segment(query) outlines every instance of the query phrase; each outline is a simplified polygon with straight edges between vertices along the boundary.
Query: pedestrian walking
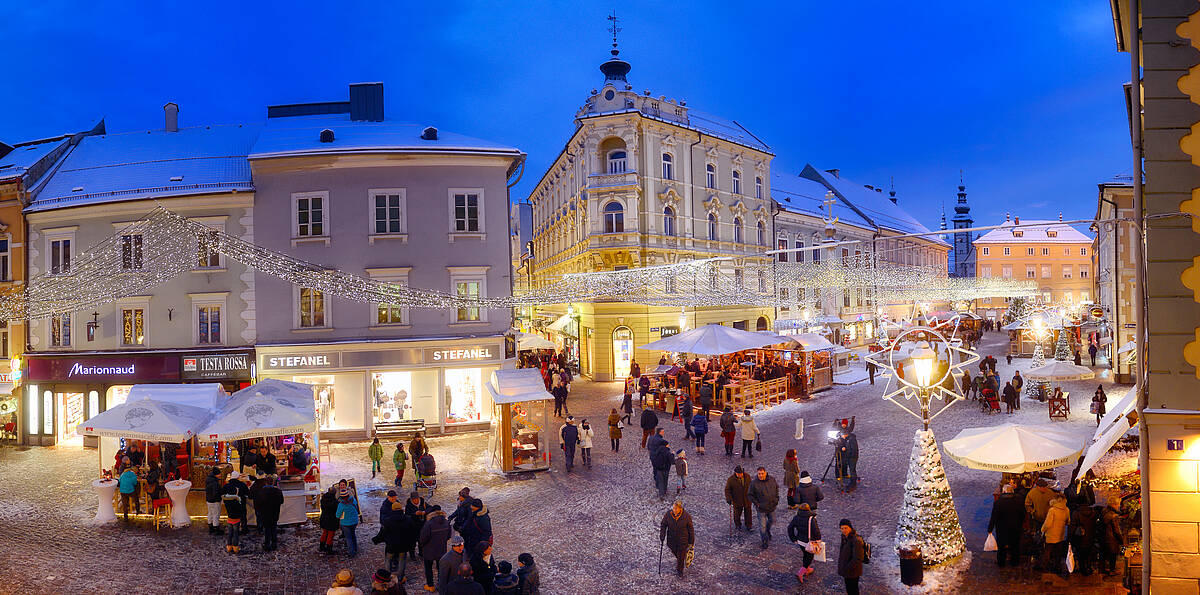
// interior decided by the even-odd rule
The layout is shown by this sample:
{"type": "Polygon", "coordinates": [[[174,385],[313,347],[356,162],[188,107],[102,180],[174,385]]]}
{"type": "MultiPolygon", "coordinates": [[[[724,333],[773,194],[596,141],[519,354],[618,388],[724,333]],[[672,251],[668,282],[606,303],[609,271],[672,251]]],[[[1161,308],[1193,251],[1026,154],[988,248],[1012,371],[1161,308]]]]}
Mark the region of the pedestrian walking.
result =
{"type": "MultiPolygon", "coordinates": [[[[612,452],[619,452],[620,441],[622,437],[622,431],[623,425],[621,421],[621,417],[615,408],[613,408],[608,418],[608,422],[610,437],[610,445],[612,452]]],[[[626,398],[630,397],[627,393],[626,398]]]]}
{"type": "Polygon", "coordinates": [[[371,461],[372,480],[376,477],[377,472],[381,471],[380,461],[381,461],[383,454],[382,446],[379,441],[378,437],[375,437],[368,449],[368,455],[371,461]]]}
{"type": "Polygon", "coordinates": [[[739,425],[742,442],[741,457],[746,458],[749,454],[749,458],[753,459],[754,445],[754,441],[759,435],[759,431],[749,409],[745,409],[739,425]]]}
{"type": "Polygon", "coordinates": [[[866,370],[868,374],[869,380],[870,385],[875,385],[874,381],[876,372],[876,366],[873,361],[867,360],[866,366],[866,370]]]}
{"type": "Polygon", "coordinates": [[[798,506],[795,498],[796,490],[799,485],[799,468],[795,449],[788,449],[785,454],[784,465],[784,485],[786,490],[787,504],[789,509],[794,509],[798,506]]]}
{"type": "Polygon", "coordinates": [[[581,462],[590,470],[592,467],[592,459],[591,454],[593,446],[594,435],[594,431],[586,418],[581,421],[581,425],[578,432],[579,436],[579,446],[581,453],[581,462]]]}
{"type": "Polygon", "coordinates": [[[622,419],[626,425],[632,425],[631,416],[633,411],[632,398],[632,393],[626,392],[623,397],[623,398],[620,410],[624,415],[619,419],[622,419]]]}
{"type": "Polygon", "coordinates": [[[651,443],[649,450],[653,478],[660,501],[665,499],[670,471],[674,462],[674,456],[667,441],[660,434],[656,434],[655,438],[659,438],[651,443]]]}
{"type": "Polygon", "coordinates": [[[730,406],[726,406],[719,420],[719,425],[721,429],[721,435],[724,441],[725,451],[726,456],[732,456],[734,444],[736,417],[732,412],[730,406]]]}
{"type": "Polygon", "coordinates": [[[1023,504],[1015,493],[1013,484],[1007,483],[1001,487],[1002,494],[994,501],[988,526],[988,533],[992,535],[996,543],[997,566],[1003,567],[1007,564],[1011,566],[1016,566],[1020,565],[1021,541],[1022,532],[1026,522],[1027,513],[1023,504]]]}
{"type": "Polygon", "coordinates": [[[1063,565],[1066,556],[1068,543],[1067,539],[1070,515],[1064,498],[1056,497],[1052,502],[1040,529],[1044,537],[1045,543],[1043,558],[1043,566],[1045,571],[1064,575],[1063,565]]]}
{"type": "Polygon", "coordinates": [[[414,549],[417,535],[412,518],[404,512],[404,503],[399,500],[395,491],[391,490],[382,504],[380,514],[380,529],[377,535],[372,538],[372,544],[385,543],[384,555],[388,570],[399,573],[399,576],[405,576],[409,554],[414,549]]]}
{"type": "Polygon", "coordinates": [[[752,480],[747,494],[749,499],[754,505],[756,510],[762,549],[767,549],[771,537],[771,528],[773,524],[773,514],[779,502],[779,487],[775,479],[768,474],[764,467],[759,466],[757,470],[756,477],[752,480]]]}
{"type": "Polygon", "coordinates": [[[1009,365],[1013,364],[1012,363],[1012,357],[1011,353],[1006,355],[1006,363],[1009,365]]]}
{"type": "MultiPolygon", "coordinates": [[[[436,590],[438,593],[445,594],[450,583],[464,561],[464,552],[465,546],[463,538],[458,535],[454,535],[450,540],[450,549],[438,560],[438,568],[439,576],[436,590]]],[[[425,591],[431,591],[427,587],[425,591]]]]}
{"type": "Polygon", "coordinates": [[[393,454],[393,462],[396,473],[394,483],[397,488],[403,487],[403,478],[407,465],[407,455],[405,451],[403,442],[398,442],[395,450],[393,454]]]}
{"type": "Polygon", "coordinates": [[[420,461],[422,456],[426,453],[428,449],[424,438],[421,432],[417,432],[409,443],[409,459],[415,465],[420,461]]]}
{"type": "Polygon", "coordinates": [[[694,415],[694,406],[690,396],[685,396],[680,408],[681,420],[685,430],[685,440],[694,438],[694,434],[692,430],[692,422],[694,415]]]}
{"type": "Polygon", "coordinates": [[[268,552],[278,548],[278,524],[281,507],[284,501],[283,494],[277,484],[277,476],[269,476],[254,498],[254,506],[257,518],[257,522],[264,536],[263,551],[268,552]]]}
{"type": "Polygon", "coordinates": [[[962,378],[961,377],[962,393],[965,398],[971,398],[971,390],[973,386],[972,378],[968,369],[964,368],[962,378]]]}
{"type": "Polygon", "coordinates": [[[550,391],[553,397],[554,407],[554,416],[561,418],[566,396],[566,390],[558,376],[554,376],[552,379],[552,387],[550,391]]]}
{"type": "Polygon", "coordinates": [[[1097,425],[1098,427],[1103,417],[1106,413],[1107,396],[1101,384],[1096,390],[1092,399],[1091,412],[1095,415],[1097,425]]]}
{"type": "Polygon", "coordinates": [[[1096,356],[1098,352],[1097,346],[1093,343],[1089,343],[1088,351],[1091,361],[1091,366],[1096,367],[1096,356]]]}
{"type": "Polygon", "coordinates": [[[800,472],[800,474],[795,494],[795,502],[798,506],[802,504],[807,504],[812,512],[817,510],[819,501],[823,500],[823,494],[819,486],[813,483],[810,473],[806,470],[800,472]]]}
{"type": "Polygon", "coordinates": [[[709,423],[707,418],[701,415],[697,415],[692,418],[691,423],[692,432],[695,438],[695,443],[698,454],[705,455],[705,437],[708,432],[708,427],[709,423]]]}
{"type": "Polygon", "coordinates": [[[746,531],[752,531],[752,516],[751,505],[748,495],[751,479],[740,465],[735,468],[733,473],[727,480],[725,487],[725,500],[731,507],[732,520],[738,531],[743,530],[743,518],[746,531]]]}
{"type": "Polygon", "coordinates": [[[839,552],[838,565],[838,574],[843,577],[847,595],[860,595],[859,582],[863,572],[863,565],[866,558],[866,544],[854,529],[849,519],[840,519],[839,526],[842,536],[839,552]]]}
{"type": "Polygon", "coordinates": [[[232,470],[222,492],[222,498],[226,511],[228,528],[227,533],[226,552],[236,554],[240,551],[240,535],[244,528],[246,501],[249,495],[248,488],[240,479],[240,474],[232,470]]]}
{"type": "Polygon", "coordinates": [[[205,477],[205,498],[207,513],[207,521],[210,534],[217,534],[221,533],[220,520],[222,486],[220,476],[221,471],[219,467],[214,466],[209,474],[205,477]]]}
{"type": "Polygon", "coordinates": [[[686,452],[682,449],[678,449],[675,453],[674,467],[679,481],[676,492],[677,495],[687,487],[686,480],[688,473],[688,462],[686,458],[686,452]]]}
{"type": "Polygon", "coordinates": [[[702,381],[700,384],[699,395],[699,404],[702,410],[705,420],[708,421],[709,416],[709,412],[713,404],[713,386],[711,383],[702,381]]]}
{"type": "Polygon", "coordinates": [[[450,539],[451,531],[446,515],[439,505],[433,505],[428,512],[426,521],[422,527],[418,539],[420,555],[423,561],[425,577],[425,590],[431,592],[436,590],[436,583],[434,577],[434,566],[447,554],[447,540],[450,539]]]}
{"type": "Polygon", "coordinates": [[[647,439],[653,434],[659,423],[657,415],[652,408],[643,408],[641,414],[640,423],[643,433],[641,444],[641,448],[646,448],[647,439]]]}
{"type": "Polygon", "coordinates": [[[351,558],[356,557],[358,550],[356,531],[360,516],[360,512],[357,502],[347,489],[339,488],[338,493],[338,503],[336,511],[336,516],[347,545],[347,555],[351,558]]]}
{"type": "Polygon", "coordinates": [[[560,439],[560,446],[564,452],[563,458],[566,472],[572,472],[574,465],[574,461],[576,448],[579,442],[579,428],[574,425],[574,420],[573,416],[568,416],[565,423],[560,429],[559,435],[560,439]]]}
{"type": "Polygon", "coordinates": [[[650,391],[651,383],[648,376],[641,376],[638,382],[639,402],[639,407],[645,407],[645,401],[650,391]]]}
{"type": "Polygon", "coordinates": [[[665,513],[660,525],[660,543],[666,545],[676,559],[676,575],[682,578],[685,567],[688,563],[688,555],[695,543],[695,534],[691,517],[684,508],[682,501],[677,499],[670,510],[665,513]]]}
{"type": "Polygon", "coordinates": [[[824,545],[821,541],[821,534],[815,518],[816,514],[805,502],[798,506],[797,512],[787,527],[788,538],[794,544],[802,546],[802,568],[796,572],[796,577],[802,584],[806,577],[814,572],[812,565],[817,549],[824,545]]]}

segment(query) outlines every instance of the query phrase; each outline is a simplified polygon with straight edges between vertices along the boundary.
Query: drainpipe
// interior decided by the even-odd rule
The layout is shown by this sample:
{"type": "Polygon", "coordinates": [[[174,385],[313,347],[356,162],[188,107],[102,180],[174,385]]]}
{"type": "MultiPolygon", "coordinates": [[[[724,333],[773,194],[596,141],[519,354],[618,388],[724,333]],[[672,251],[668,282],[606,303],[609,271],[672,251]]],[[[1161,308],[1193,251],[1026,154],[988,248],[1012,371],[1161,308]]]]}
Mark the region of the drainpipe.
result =
{"type": "Polygon", "coordinates": [[[1129,0],[1130,29],[1131,37],[1129,45],[1131,82],[1133,89],[1131,95],[1131,132],[1133,155],[1133,199],[1134,217],[1139,234],[1135,246],[1135,290],[1136,360],[1137,398],[1136,405],[1139,412],[1140,438],[1139,452],[1140,492],[1142,507],[1142,527],[1143,561],[1141,586],[1144,592],[1148,592],[1150,585],[1152,555],[1148,546],[1151,542],[1151,527],[1149,510],[1149,456],[1148,452],[1150,441],[1149,428],[1143,414],[1148,402],[1148,380],[1145,343],[1147,338],[1145,281],[1146,277],[1145,254],[1146,232],[1143,193],[1142,89],[1140,43],[1140,0],[1129,0]]]}

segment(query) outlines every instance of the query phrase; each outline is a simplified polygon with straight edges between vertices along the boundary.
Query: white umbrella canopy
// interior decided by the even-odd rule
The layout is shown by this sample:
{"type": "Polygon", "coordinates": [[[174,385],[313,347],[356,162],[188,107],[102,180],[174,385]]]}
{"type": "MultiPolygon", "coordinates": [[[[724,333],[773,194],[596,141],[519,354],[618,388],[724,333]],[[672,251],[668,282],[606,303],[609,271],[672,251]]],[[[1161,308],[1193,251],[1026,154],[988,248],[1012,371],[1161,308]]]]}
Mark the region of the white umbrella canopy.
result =
{"type": "Polygon", "coordinates": [[[1098,425],[1092,440],[1098,440],[1113,423],[1135,409],[1136,404],[1137,390],[1136,384],[1120,399],[1116,403],[1109,407],[1098,425]]]}
{"type": "Polygon", "coordinates": [[[1084,438],[1057,425],[1025,425],[1005,424],[999,426],[965,429],[952,439],[944,442],[943,447],[947,455],[960,464],[969,468],[1014,473],[1043,470],[1070,464],[1077,460],[1083,451],[1084,438]]]}
{"type": "Polygon", "coordinates": [[[228,441],[251,438],[311,432],[317,428],[312,387],[306,384],[307,394],[297,394],[288,387],[259,383],[239,392],[238,396],[219,412],[217,416],[198,433],[201,439],[207,441],[228,441]]]}
{"type": "Polygon", "coordinates": [[[296,407],[314,409],[315,403],[313,392],[313,386],[309,384],[275,379],[264,379],[250,386],[237,391],[222,403],[220,409],[226,409],[239,404],[250,397],[262,395],[285,399],[293,402],[296,407]]]}
{"type": "Polygon", "coordinates": [[[717,324],[710,324],[640,346],[640,349],[704,355],[722,355],[765,346],[778,342],[777,338],[749,331],[740,330],[717,324]]]}
{"type": "Polygon", "coordinates": [[[823,336],[816,333],[801,333],[792,336],[805,350],[812,351],[826,349],[831,349],[837,347],[823,336]]]}
{"type": "Polygon", "coordinates": [[[1054,360],[1042,366],[1032,369],[1024,375],[1026,379],[1040,381],[1065,381],[1090,379],[1095,377],[1095,373],[1089,368],[1082,366],[1077,366],[1069,362],[1054,360]]]}
{"type": "Polygon", "coordinates": [[[1136,414],[1131,415],[1122,415],[1117,423],[1112,424],[1088,449],[1081,466],[1077,473],[1079,477],[1089,470],[1111,449],[1113,445],[1133,427],[1136,422],[1136,414]]]}
{"type": "Polygon", "coordinates": [[[517,346],[518,350],[549,349],[556,349],[556,345],[543,337],[536,335],[524,333],[517,334],[517,346]]]}
{"type": "Polygon", "coordinates": [[[82,435],[169,442],[182,442],[196,435],[212,416],[212,410],[194,406],[148,399],[127,402],[109,409],[79,424],[76,430],[82,435]]]}
{"type": "Polygon", "coordinates": [[[532,368],[522,369],[503,369],[493,372],[492,380],[485,385],[495,403],[510,403],[532,401],[550,400],[554,398],[545,388],[544,381],[539,370],[532,368]]]}
{"type": "Polygon", "coordinates": [[[1132,352],[1136,350],[1136,342],[1131,340],[1122,345],[1116,352],[1118,355],[1123,353],[1132,352]]]}

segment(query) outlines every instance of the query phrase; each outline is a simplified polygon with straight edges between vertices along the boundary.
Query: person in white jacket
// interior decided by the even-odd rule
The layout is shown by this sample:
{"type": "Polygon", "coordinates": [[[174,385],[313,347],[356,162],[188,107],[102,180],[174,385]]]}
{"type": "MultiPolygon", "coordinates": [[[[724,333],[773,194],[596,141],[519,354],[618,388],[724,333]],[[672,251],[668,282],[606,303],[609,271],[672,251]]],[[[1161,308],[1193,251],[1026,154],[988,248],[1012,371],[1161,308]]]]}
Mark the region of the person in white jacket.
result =
{"type": "Polygon", "coordinates": [[[755,439],[759,436],[759,431],[749,409],[746,409],[740,421],[740,430],[742,442],[741,458],[753,458],[753,454],[754,450],[753,446],[755,439]]]}
{"type": "Polygon", "coordinates": [[[579,446],[581,450],[582,463],[589,469],[591,469],[592,458],[591,457],[591,452],[593,444],[594,431],[587,419],[585,417],[582,421],[579,433],[579,446]]]}

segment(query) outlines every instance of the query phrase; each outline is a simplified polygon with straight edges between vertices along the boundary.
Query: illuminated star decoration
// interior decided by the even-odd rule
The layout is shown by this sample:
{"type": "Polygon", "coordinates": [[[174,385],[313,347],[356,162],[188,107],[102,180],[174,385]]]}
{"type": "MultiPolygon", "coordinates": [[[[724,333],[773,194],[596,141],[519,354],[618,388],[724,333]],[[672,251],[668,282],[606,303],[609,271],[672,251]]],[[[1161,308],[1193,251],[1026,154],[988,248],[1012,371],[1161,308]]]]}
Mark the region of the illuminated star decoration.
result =
{"type": "Polygon", "coordinates": [[[923,419],[921,408],[930,406],[934,399],[944,401],[944,405],[935,412],[931,412],[931,420],[957,401],[965,398],[960,391],[962,370],[980,360],[979,353],[961,347],[961,340],[949,340],[935,329],[927,327],[913,327],[904,331],[893,340],[889,348],[867,355],[866,359],[883,369],[888,380],[885,386],[883,398],[892,402],[919,419],[923,419]],[[928,403],[921,404],[921,387],[911,381],[915,372],[908,355],[923,341],[937,353],[939,366],[934,372],[930,382],[928,403]],[[949,359],[945,371],[939,374],[940,364],[946,364],[949,359]],[[914,412],[909,403],[917,403],[918,410],[914,412]],[[906,368],[906,375],[899,374],[900,367],[906,368]]]}

